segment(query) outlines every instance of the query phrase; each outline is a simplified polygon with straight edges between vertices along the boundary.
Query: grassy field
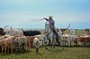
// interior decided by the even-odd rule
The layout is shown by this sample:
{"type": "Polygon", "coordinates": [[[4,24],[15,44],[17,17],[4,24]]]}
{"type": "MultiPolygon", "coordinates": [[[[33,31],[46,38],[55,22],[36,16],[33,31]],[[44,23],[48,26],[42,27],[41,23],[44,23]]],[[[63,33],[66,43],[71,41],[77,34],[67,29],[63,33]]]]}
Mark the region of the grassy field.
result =
{"type": "Polygon", "coordinates": [[[90,59],[90,48],[88,47],[65,47],[63,51],[61,47],[56,47],[55,50],[50,50],[52,49],[46,50],[43,46],[41,49],[40,47],[39,54],[37,54],[35,53],[35,49],[33,48],[32,47],[31,51],[22,53],[15,53],[9,54],[11,53],[7,54],[2,54],[4,55],[0,54],[0,59],[90,59]]]}

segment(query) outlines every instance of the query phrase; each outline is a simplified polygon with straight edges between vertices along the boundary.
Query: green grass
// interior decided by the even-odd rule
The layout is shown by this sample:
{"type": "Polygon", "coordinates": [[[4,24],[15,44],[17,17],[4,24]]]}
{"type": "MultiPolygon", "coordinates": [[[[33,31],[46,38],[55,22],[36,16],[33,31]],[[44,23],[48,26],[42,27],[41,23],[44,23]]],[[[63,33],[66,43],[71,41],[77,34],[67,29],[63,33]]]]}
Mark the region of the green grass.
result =
{"type": "Polygon", "coordinates": [[[33,48],[32,47],[31,51],[23,53],[15,53],[9,54],[11,53],[7,54],[2,54],[4,55],[0,54],[0,59],[90,59],[90,48],[84,47],[65,47],[63,51],[61,47],[56,47],[55,50],[50,50],[52,49],[46,50],[43,46],[41,49],[40,47],[39,54],[37,54],[35,53],[35,49],[33,48]]]}

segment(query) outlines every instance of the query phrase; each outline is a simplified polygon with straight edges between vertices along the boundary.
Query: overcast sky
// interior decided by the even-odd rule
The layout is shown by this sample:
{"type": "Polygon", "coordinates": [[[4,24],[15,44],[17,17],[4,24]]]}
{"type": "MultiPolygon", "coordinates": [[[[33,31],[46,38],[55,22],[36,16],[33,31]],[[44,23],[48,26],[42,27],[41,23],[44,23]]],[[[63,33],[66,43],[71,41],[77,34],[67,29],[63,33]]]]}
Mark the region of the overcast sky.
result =
{"type": "Polygon", "coordinates": [[[63,28],[67,27],[69,23],[71,24],[70,28],[73,29],[73,28],[75,29],[90,28],[90,0],[0,0],[0,27],[9,26],[11,26],[17,28],[44,28],[45,21],[43,20],[44,21],[40,21],[32,22],[32,20],[37,20],[41,19],[45,17],[48,18],[48,16],[53,16],[53,18],[55,21],[55,26],[59,28],[63,28]]]}

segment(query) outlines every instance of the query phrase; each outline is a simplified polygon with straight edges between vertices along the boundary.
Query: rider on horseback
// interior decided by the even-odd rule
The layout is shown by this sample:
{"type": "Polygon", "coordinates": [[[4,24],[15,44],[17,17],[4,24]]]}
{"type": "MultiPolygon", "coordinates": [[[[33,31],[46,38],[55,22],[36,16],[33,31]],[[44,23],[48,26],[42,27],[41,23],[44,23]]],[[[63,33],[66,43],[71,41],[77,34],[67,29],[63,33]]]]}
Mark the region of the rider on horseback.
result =
{"type": "Polygon", "coordinates": [[[51,29],[56,36],[56,41],[59,43],[58,39],[59,41],[59,37],[57,31],[56,33],[55,26],[55,22],[52,18],[52,16],[49,16],[49,19],[45,18],[42,18],[49,22],[50,29],[51,29]]]}

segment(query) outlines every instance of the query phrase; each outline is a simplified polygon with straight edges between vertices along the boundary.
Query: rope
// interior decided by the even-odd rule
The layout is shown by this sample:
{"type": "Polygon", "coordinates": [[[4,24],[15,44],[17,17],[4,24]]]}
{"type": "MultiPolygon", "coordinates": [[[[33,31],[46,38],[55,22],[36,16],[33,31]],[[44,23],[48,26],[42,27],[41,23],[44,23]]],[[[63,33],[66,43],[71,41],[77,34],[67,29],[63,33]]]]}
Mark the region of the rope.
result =
{"type": "Polygon", "coordinates": [[[37,19],[39,20],[35,19],[29,20],[32,22],[42,21],[44,19],[37,19]]]}

